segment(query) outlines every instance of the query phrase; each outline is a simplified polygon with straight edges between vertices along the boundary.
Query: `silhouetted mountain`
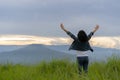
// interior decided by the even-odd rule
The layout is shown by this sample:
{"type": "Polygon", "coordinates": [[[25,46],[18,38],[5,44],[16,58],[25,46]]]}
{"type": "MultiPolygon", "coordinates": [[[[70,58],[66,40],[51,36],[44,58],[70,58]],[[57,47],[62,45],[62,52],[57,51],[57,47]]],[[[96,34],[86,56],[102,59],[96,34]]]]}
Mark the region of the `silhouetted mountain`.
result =
{"type": "Polygon", "coordinates": [[[0,53],[3,52],[7,52],[16,50],[22,48],[26,47],[26,45],[0,45],[0,53]]]}
{"type": "Polygon", "coordinates": [[[13,51],[0,53],[0,63],[7,63],[5,62],[12,63],[20,63],[25,64],[23,63],[27,64],[27,63],[29,64],[34,63],[38,63],[42,61],[50,61],[54,59],[66,59],[75,61],[74,60],[74,55],[63,53],[65,52],[60,52],[46,48],[44,45],[35,44],[31,44],[33,45],[30,45],[26,47],[16,50],[13,51]]]}
{"type": "MultiPolygon", "coordinates": [[[[94,61],[106,61],[109,57],[113,56],[117,56],[120,57],[120,49],[108,48],[107,48],[93,47],[94,52],[89,51],[88,54],[91,62],[94,61]]],[[[71,45],[53,45],[51,46],[46,46],[49,48],[56,51],[65,52],[65,53],[72,54],[76,55],[77,54],[76,51],[70,50],[71,51],[68,50],[70,46],[71,45]]]]}
{"type": "MultiPolygon", "coordinates": [[[[16,48],[16,46],[11,46],[15,48],[14,49],[10,47],[10,46],[8,47],[7,45],[8,50],[10,48],[14,50],[7,51],[0,53],[0,63],[7,63],[10,62],[8,63],[20,64],[18,63],[25,64],[31,64],[40,63],[42,61],[50,61],[54,59],[66,59],[72,61],[76,61],[76,51],[71,50],[71,51],[68,50],[69,46],[70,45],[52,45],[50,46],[37,44],[33,44],[31,45],[25,46],[16,48]]],[[[95,61],[107,61],[105,60],[113,55],[115,55],[120,56],[120,51],[119,49],[105,48],[93,47],[94,51],[93,53],[89,51],[88,56],[89,54],[90,62],[95,61]]]]}

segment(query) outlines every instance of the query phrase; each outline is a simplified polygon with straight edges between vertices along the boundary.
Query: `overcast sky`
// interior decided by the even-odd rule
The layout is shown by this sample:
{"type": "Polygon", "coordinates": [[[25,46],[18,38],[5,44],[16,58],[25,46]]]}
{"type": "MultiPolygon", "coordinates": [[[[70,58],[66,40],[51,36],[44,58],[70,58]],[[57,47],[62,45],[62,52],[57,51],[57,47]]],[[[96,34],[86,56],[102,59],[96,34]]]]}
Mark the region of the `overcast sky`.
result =
{"type": "Polygon", "coordinates": [[[59,25],[60,23],[64,23],[65,27],[69,30],[75,34],[81,29],[84,29],[87,33],[91,31],[97,23],[98,24],[100,25],[100,30],[94,35],[99,36],[119,36],[120,32],[120,4],[119,6],[120,0],[0,0],[0,34],[20,34],[29,35],[48,36],[52,36],[62,37],[67,35],[61,30],[60,29],[59,25]]]}

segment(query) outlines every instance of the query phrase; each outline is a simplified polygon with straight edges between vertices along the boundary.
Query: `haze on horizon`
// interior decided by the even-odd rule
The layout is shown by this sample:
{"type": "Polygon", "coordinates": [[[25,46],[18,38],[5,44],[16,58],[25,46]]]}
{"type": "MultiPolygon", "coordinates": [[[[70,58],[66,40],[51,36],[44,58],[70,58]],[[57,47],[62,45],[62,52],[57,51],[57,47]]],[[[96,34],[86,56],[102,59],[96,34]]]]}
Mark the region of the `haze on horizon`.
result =
{"type": "Polygon", "coordinates": [[[60,29],[59,25],[61,22],[64,23],[66,28],[75,34],[80,30],[78,29],[83,29],[88,33],[93,29],[96,24],[99,24],[100,26],[100,30],[94,35],[97,36],[119,36],[120,32],[119,29],[120,31],[120,17],[119,19],[120,9],[119,0],[75,0],[62,0],[58,1],[54,0],[0,0],[0,34],[2,35],[6,34],[19,35],[29,35],[49,37],[66,37],[67,35],[61,30],[60,29]]]}

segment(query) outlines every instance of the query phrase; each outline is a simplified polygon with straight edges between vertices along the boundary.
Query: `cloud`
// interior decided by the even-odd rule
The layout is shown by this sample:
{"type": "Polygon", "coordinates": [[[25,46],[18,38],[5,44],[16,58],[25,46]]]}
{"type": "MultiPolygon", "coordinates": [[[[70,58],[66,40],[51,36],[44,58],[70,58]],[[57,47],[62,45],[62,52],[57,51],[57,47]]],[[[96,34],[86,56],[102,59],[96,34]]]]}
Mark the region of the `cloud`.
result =
{"type": "Polygon", "coordinates": [[[120,25],[119,21],[120,19],[118,18],[120,13],[119,8],[120,7],[119,3],[120,1],[114,0],[99,0],[101,1],[93,0],[58,0],[60,1],[52,0],[1,0],[0,3],[0,29],[0,34],[24,34],[31,35],[58,36],[65,36],[65,34],[59,30],[59,25],[61,22],[65,23],[66,27],[67,28],[74,33],[75,33],[81,28],[87,30],[87,32],[92,29],[96,24],[100,24],[100,31],[96,34],[101,35],[110,35],[108,36],[114,35],[118,35],[120,34],[119,29],[119,25],[120,25]]]}
{"type": "Polygon", "coordinates": [[[69,39],[62,37],[57,38],[59,37],[48,37],[34,36],[20,35],[1,35],[0,40],[0,45],[22,45],[37,44],[52,45],[62,45],[63,44],[64,45],[69,43],[71,41],[69,39]]]}
{"type": "MultiPolygon", "coordinates": [[[[23,45],[36,44],[51,45],[69,45],[71,44],[73,40],[69,38],[61,37],[50,37],[36,36],[21,35],[0,35],[1,36],[0,39],[0,45],[23,45]]],[[[90,44],[95,47],[112,48],[120,49],[120,36],[116,36],[112,37],[100,36],[102,37],[92,37],[90,41],[90,44]]]]}

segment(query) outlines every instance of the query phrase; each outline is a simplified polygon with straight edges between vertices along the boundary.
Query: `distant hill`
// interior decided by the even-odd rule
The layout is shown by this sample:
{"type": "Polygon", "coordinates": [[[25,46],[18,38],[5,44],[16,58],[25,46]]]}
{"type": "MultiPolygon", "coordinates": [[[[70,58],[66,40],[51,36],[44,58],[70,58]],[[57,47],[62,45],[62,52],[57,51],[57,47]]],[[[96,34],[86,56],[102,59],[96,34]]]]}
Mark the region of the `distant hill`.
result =
{"type": "Polygon", "coordinates": [[[73,61],[75,60],[74,55],[63,53],[65,52],[61,52],[53,50],[52,50],[48,48],[43,45],[35,44],[31,44],[33,45],[29,45],[27,46],[13,51],[5,52],[0,53],[0,63],[8,63],[6,62],[11,63],[18,64],[16,63],[27,64],[33,64],[38,63],[42,61],[50,61],[54,59],[67,59],[73,61]]]}
{"type": "MultiPolygon", "coordinates": [[[[0,54],[0,63],[7,63],[20,64],[18,63],[25,64],[33,64],[40,63],[42,61],[50,61],[54,59],[66,59],[72,61],[76,61],[76,52],[74,51],[70,51],[68,50],[69,46],[70,45],[49,45],[51,46],[46,45],[36,44],[31,44],[33,45],[23,46],[0,46],[1,50],[3,47],[4,49],[0,54]]],[[[91,52],[88,53],[90,60],[90,62],[97,61],[106,61],[107,59],[108,58],[112,56],[113,55],[115,55],[120,56],[120,50],[118,49],[107,48],[93,47],[94,51],[93,53],[91,52]]]]}
{"type": "MultiPolygon", "coordinates": [[[[109,57],[114,56],[120,57],[120,49],[108,48],[94,47],[92,47],[94,51],[95,52],[90,52],[90,50],[88,54],[91,62],[96,61],[106,61],[109,57]]],[[[54,45],[50,46],[46,46],[49,48],[53,50],[54,50],[67,53],[69,54],[73,54],[76,55],[76,51],[70,50],[71,51],[68,50],[70,45],[54,45]]]]}
{"type": "Polygon", "coordinates": [[[22,48],[27,46],[25,45],[19,45],[21,46],[17,45],[0,45],[0,53],[3,52],[7,52],[16,50],[22,48]]]}

